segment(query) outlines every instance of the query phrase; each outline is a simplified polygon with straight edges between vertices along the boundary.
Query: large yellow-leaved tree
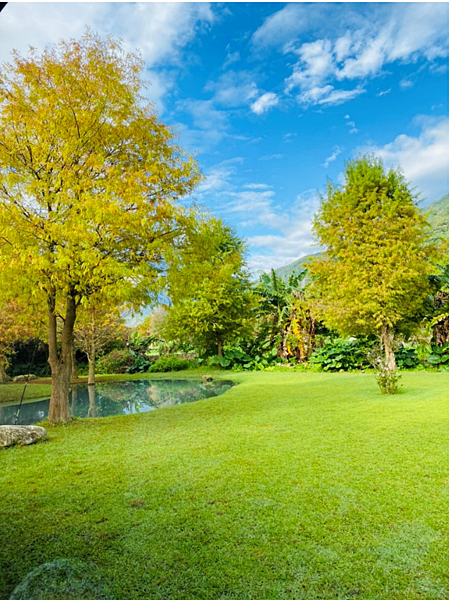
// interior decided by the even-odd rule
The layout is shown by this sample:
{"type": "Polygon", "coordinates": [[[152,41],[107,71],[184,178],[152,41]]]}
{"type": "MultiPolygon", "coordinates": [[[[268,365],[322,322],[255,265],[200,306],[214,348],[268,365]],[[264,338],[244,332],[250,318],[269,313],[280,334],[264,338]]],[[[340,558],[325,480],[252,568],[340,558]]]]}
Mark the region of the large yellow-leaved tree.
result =
{"type": "Polygon", "coordinates": [[[159,271],[167,248],[184,227],[188,217],[177,199],[192,192],[201,177],[196,163],[175,144],[173,132],[159,120],[154,108],[143,99],[142,72],[145,66],[140,58],[124,51],[121,43],[110,38],[103,40],[88,30],[81,40],[64,41],[40,53],[33,49],[25,57],[13,52],[12,62],[2,66],[0,81],[0,257],[3,278],[8,278],[11,295],[21,297],[28,294],[47,311],[49,358],[52,375],[52,391],[49,413],[50,422],[65,422],[68,418],[68,399],[73,333],[78,306],[89,306],[90,297],[100,294],[114,302],[128,301],[142,302],[156,289],[159,271]]]}

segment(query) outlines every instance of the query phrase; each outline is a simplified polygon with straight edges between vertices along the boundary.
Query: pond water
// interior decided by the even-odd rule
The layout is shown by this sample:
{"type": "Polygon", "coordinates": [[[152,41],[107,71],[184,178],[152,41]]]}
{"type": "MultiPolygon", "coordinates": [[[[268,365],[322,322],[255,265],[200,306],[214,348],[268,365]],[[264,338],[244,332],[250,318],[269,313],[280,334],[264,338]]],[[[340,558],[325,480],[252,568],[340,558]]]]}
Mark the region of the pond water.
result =
{"type": "MultiPolygon", "coordinates": [[[[195,401],[219,395],[230,389],[234,384],[230,381],[219,380],[208,382],[202,382],[191,380],[140,380],[136,381],[101,383],[94,386],[80,385],[72,386],[69,402],[70,409],[72,416],[83,418],[102,417],[138,413],[195,401]]],[[[33,424],[48,418],[49,398],[40,400],[23,402],[17,424],[33,424]]],[[[19,404],[0,405],[0,424],[14,424],[19,404]]]]}

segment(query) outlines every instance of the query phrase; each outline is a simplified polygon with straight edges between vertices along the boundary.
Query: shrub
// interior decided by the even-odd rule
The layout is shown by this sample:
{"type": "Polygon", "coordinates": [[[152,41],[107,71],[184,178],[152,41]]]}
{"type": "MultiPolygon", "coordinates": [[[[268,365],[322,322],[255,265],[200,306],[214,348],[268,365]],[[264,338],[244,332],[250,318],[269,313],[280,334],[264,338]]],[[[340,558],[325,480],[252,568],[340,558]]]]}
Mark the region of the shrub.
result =
{"type": "Polygon", "coordinates": [[[271,346],[269,341],[254,340],[250,342],[241,340],[241,341],[224,349],[223,356],[215,356],[211,357],[210,361],[212,365],[232,369],[236,371],[251,370],[263,370],[268,367],[275,365],[278,359],[276,345],[271,346]]]}
{"type": "Polygon", "coordinates": [[[194,365],[195,361],[191,361],[187,359],[180,359],[173,356],[163,357],[158,360],[150,367],[149,372],[165,372],[186,370],[187,369],[194,365]]]}
{"type": "MultiPolygon", "coordinates": [[[[346,371],[357,370],[370,366],[366,357],[367,349],[363,346],[363,342],[352,339],[347,340],[339,338],[326,340],[322,347],[315,350],[309,359],[311,363],[320,367],[324,371],[346,371]]],[[[368,348],[371,342],[365,342],[368,348]]]]}
{"type": "Polygon", "coordinates": [[[416,349],[411,347],[404,347],[402,346],[399,350],[395,352],[395,356],[397,367],[400,369],[411,369],[419,367],[420,362],[416,349]]]}
{"type": "Polygon", "coordinates": [[[387,361],[383,358],[379,357],[371,363],[374,369],[375,378],[382,394],[394,394],[398,392],[400,387],[399,382],[401,375],[398,371],[393,371],[388,368],[387,361]]]}
{"type": "Polygon", "coordinates": [[[444,368],[448,368],[449,364],[449,344],[447,343],[442,346],[438,346],[434,345],[431,346],[431,354],[426,358],[425,363],[432,366],[444,368]]]}
{"type": "Polygon", "coordinates": [[[134,363],[135,358],[131,352],[127,350],[118,350],[110,353],[98,360],[96,367],[96,372],[100,374],[119,374],[126,373],[127,371],[134,363]]]}

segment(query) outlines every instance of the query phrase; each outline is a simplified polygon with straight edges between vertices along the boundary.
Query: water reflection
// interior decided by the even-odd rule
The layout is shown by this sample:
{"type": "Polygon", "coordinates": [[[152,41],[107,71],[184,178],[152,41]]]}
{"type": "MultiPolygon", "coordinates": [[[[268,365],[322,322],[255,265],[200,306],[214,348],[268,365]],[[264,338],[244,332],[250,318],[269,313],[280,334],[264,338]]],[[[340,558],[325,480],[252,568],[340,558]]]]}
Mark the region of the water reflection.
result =
{"type": "MultiPolygon", "coordinates": [[[[139,381],[101,383],[94,386],[81,385],[73,386],[69,401],[70,411],[73,416],[83,418],[101,417],[137,413],[194,401],[219,395],[231,388],[233,384],[231,381],[221,381],[203,382],[188,380],[141,380],[139,381]]],[[[32,424],[44,420],[48,415],[49,398],[42,400],[24,403],[21,409],[18,424],[32,424]]],[[[17,413],[18,405],[0,406],[0,424],[13,424],[17,413]]]]}

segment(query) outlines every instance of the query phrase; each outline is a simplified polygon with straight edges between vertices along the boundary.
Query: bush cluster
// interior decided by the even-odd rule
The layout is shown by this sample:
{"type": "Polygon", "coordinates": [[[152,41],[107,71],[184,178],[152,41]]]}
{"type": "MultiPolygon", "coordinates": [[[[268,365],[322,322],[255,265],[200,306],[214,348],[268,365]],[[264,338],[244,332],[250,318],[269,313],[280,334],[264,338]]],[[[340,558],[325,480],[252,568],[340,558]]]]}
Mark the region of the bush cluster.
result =
{"type": "Polygon", "coordinates": [[[187,359],[181,359],[174,356],[169,356],[158,359],[149,369],[149,372],[162,372],[179,371],[188,369],[196,365],[196,361],[191,361],[187,359]]]}

